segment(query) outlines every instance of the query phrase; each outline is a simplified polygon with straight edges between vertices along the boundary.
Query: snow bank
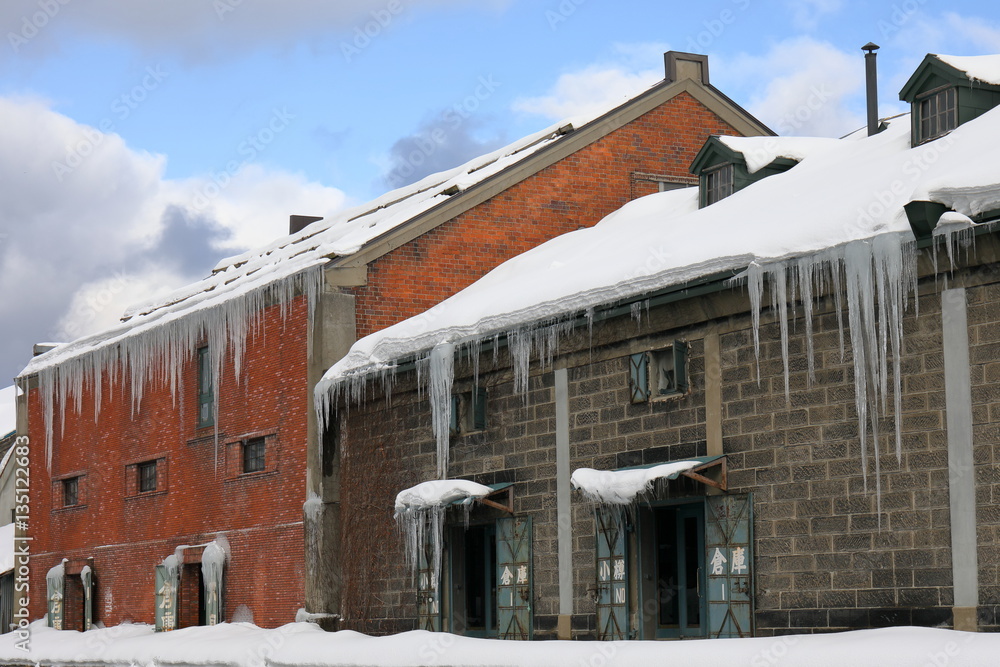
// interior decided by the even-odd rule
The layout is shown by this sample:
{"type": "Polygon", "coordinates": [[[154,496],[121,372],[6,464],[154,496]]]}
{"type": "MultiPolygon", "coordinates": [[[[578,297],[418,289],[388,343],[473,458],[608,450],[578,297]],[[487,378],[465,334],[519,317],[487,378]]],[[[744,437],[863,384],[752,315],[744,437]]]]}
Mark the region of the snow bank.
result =
{"type": "Polygon", "coordinates": [[[0,438],[4,437],[16,431],[16,404],[17,390],[15,386],[11,386],[0,389],[0,438]]]}
{"type": "Polygon", "coordinates": [[[483,498],[493,491],[490,487],[467,480],[457,479],[427,481],[398,493],[395,502],[395,512],[426,509],[433,507],[442,507],[457,501],[462,502],[470,502],[474,499],[483,498]]]}
{"type": "Polygon", "coordinates": [[[231,667],[345,667],[378,665],[386,667],[403,667],[433,665],[511,667],[633,667],[637,665],[794,665],[798,667],[881,667],[885,665],[947,665],[951,667],[987,667],[995,664],[1000,647],[1000,635],[965,633],[942,629],[903,627],[829,634],[761,638],[663,642],[643,641],[594,642],[509,642],[418,631],[376,638],[349,631],[327,633],[310,623],[293,623],[274,629],[263,629],[242,622],[190,628],[155,634],[149,625],[125,625],[85,632],[55,631],[36,621],[30,628],[30,651],[24,652],[14,647],[18,637],[13,633],[0,636],[0,662],[13,665],[43,665],[96,664],[112,667],[130,667],[134,665],[215,665],[231,667]]]}
{"type": "Polygon", "coordinates": [[[618,505],[627,505],[632,503],[639,495],[650,491],[656,481],[662,479],[675,479],[682,473],[699,465],[700,461],[678,461],[646,468],[613,471],[582,468],[575,470],[571,477],[571,484],[582,492],[586,498],[596,503],[618,505]]]}

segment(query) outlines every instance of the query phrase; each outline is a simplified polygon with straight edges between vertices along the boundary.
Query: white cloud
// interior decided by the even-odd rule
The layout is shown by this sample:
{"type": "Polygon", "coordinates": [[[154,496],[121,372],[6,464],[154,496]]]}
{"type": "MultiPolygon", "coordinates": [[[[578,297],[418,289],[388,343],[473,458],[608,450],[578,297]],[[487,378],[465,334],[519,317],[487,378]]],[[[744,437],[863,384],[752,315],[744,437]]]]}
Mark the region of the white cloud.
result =
{"type": "Polygon", "coordinates": [[[4,0],[0,5],[0,32],[9,42],[11,33],[17,36],[11,44],[18,53],[30,56],[52,52],[59,49],[59,35],[83,33],[130,44],[149,52],[178,53],[191,60],[266,47],[291,48],[304,42],[319,41],[333,33],[350,33],[356,28],[375,34],[390,29],[397,20],[410,14],[418,7],[462,4],[500,9],[509,4],[509,0],[494,0],[484,3],[467,0],[336,0],[289,0],[277,1],[229,0],[90,0],[71,2],[67,0],[4,0]],[[26,44],[16,41],[27,36],[26,44]]]}
{"type": "Polygon", "coordinates": [[[1000,26],[979,17],[964,17],[954,13],[947,13],[945,17],[946,23],[952,31],[961,35],[985,52],[991,54],[1000,53],[1000,26]]]}
{"type": "Polygon", "coordinates": [[[793,26],[798,30],[810,31],[816,29],[823,18],[840,10],[843,5],[843,0],[787,0],[786,5],[791,12],[793,26]]]}
{"type": "Polygon", "coordinates": [[[329,215],[346,204],[343,192],[286,172],[272,171],[254,163],[246,166],[200,210],[194,206],[195,194],[206,191],[209,178],[164,179],[165,157],[131,150],[118,135],[101,133],[51,110],[44,100],[0,98],[0,184],[0,295],[0,320],[5,321],[5,335],[0,342],[0,376],[12,377],[26,362],[33,342],[96,331],[117,319],[125,305],[205,276],[219,258],[286,234],[289,213],[329,215]]]}
{"type": "Polygon", "coordinates": [[[541,96],[515,99],[512,106],[515,111],[540,115],[554,121],[578,115],[589,115],[613,107],[664,78],[663,68],[639,71],[634,71],[619,65],[592,65],[578,71],[566,73],[560,76],[549,93],[541,96]]]}
{"type": "MultiPolygon", "coordinates": [[[[756,116],[780,135],[841,136],[865,124],[862,98],[860,111],[855,111],[857,95],[864,91],[864,65],[862,55],[844,52],[826,43],[805,36],[776,43],[763,55],[742,54],[725,58],[715,58],[720,63],[713,71],[724,73],[724,78],[737,88],[749,92],[750,100],[745,106],[756,116]]],[[[731,96],[735,95],[726,84],[719,84],[731,96]]]]}

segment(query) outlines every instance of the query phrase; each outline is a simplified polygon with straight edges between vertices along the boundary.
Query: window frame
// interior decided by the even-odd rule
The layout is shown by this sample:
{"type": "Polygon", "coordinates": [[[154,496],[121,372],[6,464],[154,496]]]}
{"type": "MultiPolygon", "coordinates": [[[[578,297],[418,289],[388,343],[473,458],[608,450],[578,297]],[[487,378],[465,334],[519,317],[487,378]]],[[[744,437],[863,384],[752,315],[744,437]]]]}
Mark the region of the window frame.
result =
{"type": "Polygon", "coordinates": [[[452,394],[451,401],[450,435],[459,436],[484,432],[488,427],[488,392],[486,386],[477,386],[468,391],[452,394]]]}
{"type": "Polygon", "coordinates": [[[215,416],[214,387],[212,383],[211,364],[211,358],[209,352],[209,346],[204,345],[197,348],[196,356],[197,374],[197,428],[204,428],[215,425],[215,416]]]}
{"type": "Polygon", "coordinates": [[[944,136],[958,127],[958,112],[959,108],[958,89],[955,85],[946,85],[926,92],[918,96],[913,103],[917,144],[928,142],[944,136]]]}
{"type": "Polygon", "coordinates": [[[241,470],[242,474],[259,474],[267,471],[267,438],[264,436],[254,436],[246,439],[242,441],[241,452],[241,470]],[[251,469],[248,464],[252,462],[259,466],[251,469]]]}
{"type": "Polygon", "coordinates": [[[143,461],[136,464],[136,488],[138,494],[142,494],[155,493],[158,489],[158,459],[143,461]],[[151,488],[144,488],[150,484],[151,482],[151,488]]]}
{"type": "Polygon", "coordinates": [[[703,183],[703,196],[704,206],[708,206],[728,197],[734,193],[734,166],[732,162],[724,162],[705,170],[702,175],[703,183]]]}
{"type": "Polygon", "coordinates": [[[67,508],[80,506],[80,476],[75,476],[61,480],[62,490],[62,507],[67,508]],[[72,488],[72,496],[73,502],[68,502],[70,488],[72,488]]]}
{"type": "Polygon", "coordinates": [[[689,374],[689,344],[681,340],[676,340],[663,348],[632,354],[628,356],[630,402],[634,404],[685,396],[690,389],[689,374]],[[660,371],[673,372],[673,383],[671,388],[661,389],[656,381],[660,371]]]}

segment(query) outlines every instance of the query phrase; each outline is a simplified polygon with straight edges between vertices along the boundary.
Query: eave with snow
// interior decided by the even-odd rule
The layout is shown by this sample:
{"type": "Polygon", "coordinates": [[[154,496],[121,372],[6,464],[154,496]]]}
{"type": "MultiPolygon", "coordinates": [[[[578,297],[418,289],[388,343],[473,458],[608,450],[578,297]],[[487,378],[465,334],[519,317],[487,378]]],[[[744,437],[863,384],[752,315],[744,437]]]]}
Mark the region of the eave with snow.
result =
{"type": "MultiPolygon", "coordinates": [[[[710,138],[691,170],[696,173],[723,158],[740,160],[747,172],[767,175],[707,207],[696,188],[660,193],[629,203],[594,227],[564,235],[512,259],[420,317],[405,321],[358,341],[315,387],[317,408],[328,412],[341,395],[357,400],[368,381],[420,363],[430,364],[431,401],[436,423],[447,423],[443,394],[435,402],[435,372],[451,387],[451,366],[435,359],[464,349],[473,356],[502,340],[517,360],[514,383],[523,387],[529,355],[537,354],[543,364],[554,355],[560,335],[644,304],[686,299],[712,291],[747,288],[757,328],[768,295],[785,336],[789,308],[801,300],[809,335],[814,299],[844,286],[851,315],[851,343],[860,352],[854,355],[856,375],[871,378],[856,387],[864,466],[866,424],[878,420],[890,392],[884,380],[890,358],[898,363],[902,334],[901,317],[917,289],[916,245],[904,205],[929,200],[952,212],[929,243],[946,244],[949,258],[975,234],[993,231],[994,212],[1000,207],[1000,166],[976,158],[1000,150],[1000,108],[960,125],[940,140],[912,146],[906,116],[885,120],[886,130],[872,137],[840,139],[710,138]]],[[[437,428],[440,457],[447,457],[445,438],[437,428]]],[[[897,402],[901,378],[898,369],[892,374],[897,402]]]]}

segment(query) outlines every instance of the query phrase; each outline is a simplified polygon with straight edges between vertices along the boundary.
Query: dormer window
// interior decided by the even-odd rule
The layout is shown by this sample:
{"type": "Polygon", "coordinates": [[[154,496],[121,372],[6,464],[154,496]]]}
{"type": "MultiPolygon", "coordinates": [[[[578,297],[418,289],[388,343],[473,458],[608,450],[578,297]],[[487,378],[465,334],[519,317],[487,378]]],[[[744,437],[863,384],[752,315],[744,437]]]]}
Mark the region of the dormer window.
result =
{"type": "Polygon", "coordinates": [[[919,127],[918,143],[929,141],[944,135],[957,127],[958,123],[958,115],[957,92],[955,87],[950,86],[933,92],[919,98],[914,105],[919,127]]]}
{"type": "Polygon", "coordinates": [[[943,136],[962,125],[975,119],[1000,105],[1000,55],[976,56],[953,56],[928,54],[900,91],[900,100],[909,103],[911,110],[911,145],[916,146],[943,136]]]}
{"type": "Polygon", "coordinates": [[[704,173],[704,202],[706,206],[714,203],[729,196],[733,193],[733,164],[727,163],[704,173]]]}

